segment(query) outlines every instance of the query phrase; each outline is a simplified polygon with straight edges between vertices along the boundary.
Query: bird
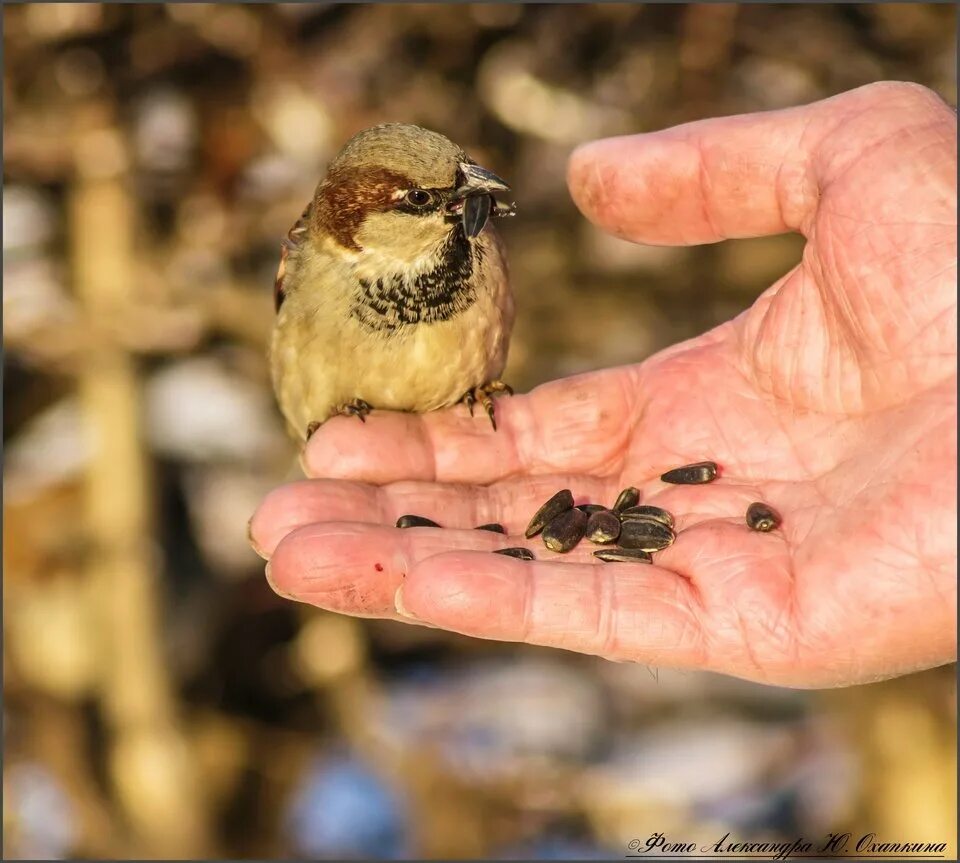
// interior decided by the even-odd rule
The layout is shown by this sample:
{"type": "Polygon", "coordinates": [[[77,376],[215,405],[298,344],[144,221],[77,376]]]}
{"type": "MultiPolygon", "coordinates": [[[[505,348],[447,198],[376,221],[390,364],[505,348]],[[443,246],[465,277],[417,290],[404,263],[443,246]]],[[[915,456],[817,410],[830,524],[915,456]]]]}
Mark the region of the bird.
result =
{"type": "Polygon", "coordinates": [[[366,129],[351,137],[329,164],[311,200],[283,242],[274,291],[276,313],[269,351],[271,378],[279,406],[292,436],[306,442],[326,420],[341,414],[365,419],[373,409],[424,413],[464,402],[472,414],[479,401],[497,431],[493,395],[514,392],[501,378],[506,362],[515,311],[504,246],[490,218],[514,215],[517,206],[502,199],[511,189],[504,180],[469,157],[463,149],[443,135],[412,124],[390,123],[366,129]]]}

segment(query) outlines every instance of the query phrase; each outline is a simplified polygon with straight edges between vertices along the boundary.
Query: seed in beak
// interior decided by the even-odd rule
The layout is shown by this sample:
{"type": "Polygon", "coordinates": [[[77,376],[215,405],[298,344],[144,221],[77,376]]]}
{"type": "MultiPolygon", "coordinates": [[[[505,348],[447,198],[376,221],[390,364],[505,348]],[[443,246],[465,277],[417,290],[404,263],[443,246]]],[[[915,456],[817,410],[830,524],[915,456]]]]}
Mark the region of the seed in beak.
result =
{"type": "Polygon", "coordinates": [[[475,238],[481,233],[487,222],[491,212],[492,199],[489,194],[482,194],[468,197],[464,200],[462,218],[462,223],[465,234],[470,238],[475,238]]]}

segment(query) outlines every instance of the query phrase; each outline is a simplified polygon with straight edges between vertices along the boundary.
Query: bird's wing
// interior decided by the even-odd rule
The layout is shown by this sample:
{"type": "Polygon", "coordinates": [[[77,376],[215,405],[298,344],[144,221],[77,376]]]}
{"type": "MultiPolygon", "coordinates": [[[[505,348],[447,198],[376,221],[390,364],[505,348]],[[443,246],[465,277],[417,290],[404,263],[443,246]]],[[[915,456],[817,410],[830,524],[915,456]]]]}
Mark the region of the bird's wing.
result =
{"type": "Polygon", "coordinates": [[[281,245],[281,255],[274,288],[275,311],[279,310],[285,298],[284,279],[286,272],[286,262],[288,255],[297,251],[306,233],[311,205],[307,205],[300,217],[290,230],[281,245]]]}

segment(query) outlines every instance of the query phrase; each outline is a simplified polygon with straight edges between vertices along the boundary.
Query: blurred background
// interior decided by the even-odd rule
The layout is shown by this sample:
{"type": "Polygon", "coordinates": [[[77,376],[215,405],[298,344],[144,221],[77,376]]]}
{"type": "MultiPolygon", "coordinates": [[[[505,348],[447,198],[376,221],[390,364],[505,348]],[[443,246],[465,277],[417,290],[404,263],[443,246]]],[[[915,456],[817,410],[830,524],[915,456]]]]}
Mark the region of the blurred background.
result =
{"type": "Polygon", "coordinates": [[[800,692],[457,637],[430,629],[340,617],[283,601],[270,591],[244,535],[247,520],[265,491],[300,474],[269,390],[265,353],[280,244],[340,144],[362,127],[386,121],[415,122],[446,133],[514,185],[520,215],[503,226],[520,310],[507,377],[520,391],[561,375],[636,360],[732,317],[800,258],[801,240],[788,236],[685,249],[638,247],[604,236],[576,213],[564,186],[565,157],[577,142],[711,116],[797,105],[883,78],[922,82],[956,105],[956,8],[952,5],[270,5],[4,4],[4,380],[4,857],[620,857],[628,841],[659,830],[675,841],[810,839],[845,830],[893,841],[948,842],[947,857],[956,857],[956,680],[953,666],[867,687],[831,692],[800,692]]]}

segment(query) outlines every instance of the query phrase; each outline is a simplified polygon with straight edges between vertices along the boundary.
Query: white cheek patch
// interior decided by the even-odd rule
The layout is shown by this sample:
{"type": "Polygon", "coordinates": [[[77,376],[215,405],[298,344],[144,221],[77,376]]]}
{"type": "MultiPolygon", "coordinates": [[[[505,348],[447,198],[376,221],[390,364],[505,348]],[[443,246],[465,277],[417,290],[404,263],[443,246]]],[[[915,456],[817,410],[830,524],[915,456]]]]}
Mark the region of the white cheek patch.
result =
{"type": "Polygon", "coordinates": [[[449,227],[439,214],[428,214],[415,217],[391,210],[386,212],[369,213],[356,235],[357,242],[363,249],[364,268],[368,271],[372,268],[389,262],[391,270],[401,266],[406,269],[432,268],[441,245],[447,238],[449,227]],[[424,257],[430,260],[420,263],[424,257]]]}

